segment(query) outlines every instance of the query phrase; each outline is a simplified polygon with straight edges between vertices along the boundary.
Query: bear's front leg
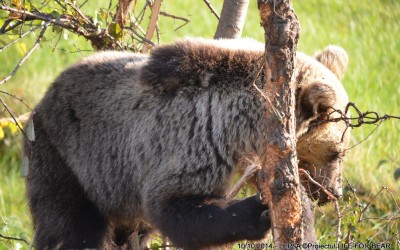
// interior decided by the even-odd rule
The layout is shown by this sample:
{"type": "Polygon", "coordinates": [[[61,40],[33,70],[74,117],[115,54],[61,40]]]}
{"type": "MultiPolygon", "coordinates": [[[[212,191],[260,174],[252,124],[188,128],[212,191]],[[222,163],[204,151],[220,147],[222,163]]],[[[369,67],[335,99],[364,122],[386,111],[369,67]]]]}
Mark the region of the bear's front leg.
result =
{"type": "Polygon", "coordinates": [[[161,233],[169,238],[175,246],[187,249],[200,249],[206,247],[224,244],[240,240],[258,240],[264,237],[271,226],[267,206],[262,204],[258,195],[246,199],[240,200],[228,201],[224,199],[207,199],[203,197],[182,197],[168,200],[151,210],[149,214],[153,223],[161,232],[161,233]]]}

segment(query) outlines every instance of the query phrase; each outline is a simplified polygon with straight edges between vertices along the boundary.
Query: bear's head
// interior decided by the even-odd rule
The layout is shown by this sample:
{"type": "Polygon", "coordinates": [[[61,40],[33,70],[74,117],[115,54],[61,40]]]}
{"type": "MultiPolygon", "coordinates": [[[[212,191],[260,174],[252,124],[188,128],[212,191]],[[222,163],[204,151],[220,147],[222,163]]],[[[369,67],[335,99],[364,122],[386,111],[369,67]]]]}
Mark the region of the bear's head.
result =
{"type": "MultiPolygon", "coordinates": [[[[313,178],[337,197],[342,196],[342,160],[348,146],[350,130],[349,132],[344,121],[334,122],[320,122],[326,118],[337,118],[341,115],[333,110],[339,110],[344,113],[348,102],[348,95],[340,82],[347,68],[348,62],[348,57],[346,52],[342,48],[335,46],[330,46],[318,53],[314,58],[299,53],[297,57],[294,76],[299,84],[296,95],[296,116],[297,120],[296,125],[298,142],[297,143],[297,150],[299,162],[299,167],[308,171],[313,178]]],[[[312,198],[318,201],[320,205],[327,203],[329,199],[325,192],[316,185],[309,181],[306,177],[301,175],[300,178],[302,183],[312,198]]]]}

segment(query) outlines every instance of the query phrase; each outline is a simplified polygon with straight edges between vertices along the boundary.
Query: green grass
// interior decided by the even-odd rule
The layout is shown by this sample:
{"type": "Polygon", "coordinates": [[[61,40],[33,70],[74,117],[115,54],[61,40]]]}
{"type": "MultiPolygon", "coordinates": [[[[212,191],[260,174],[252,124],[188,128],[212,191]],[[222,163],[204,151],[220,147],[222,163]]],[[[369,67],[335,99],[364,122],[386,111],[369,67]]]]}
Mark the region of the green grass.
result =
{"type": "MultiPolygon", "coordinates": [[[[340,45],[349,53],[350,65],[343,81],[351,100],[363,111],[369,110],[396,115],[400,115],[400,89],[399,85],[400,71],[400,0],[378,0],[374,1],[356,0],[312,0],[304,1],[298,0],[293,3],[302,27],[298,50],[310,54],[330,44],[340,45]]],[[[383,186],[388,187],[393,193],[394,198],[400,203],[399,181],[395,182],[393,175],[396,168],[400,167],[399,147],[400,135],[400,120],[390,120],[383,123],[368,137],[375,126],[365,126],[352,130],[352,146],[367,138],[364,142],[350,150],[345,160],[345,175],[351,185],[357,190],[356,195],[349,191],[341,203],[343,238],[349,234],[355,241],[362,242],[368,241],[377,242],[391,240],[392,249],[399,249],[395,242],[395,234],[400,232],[400,220],[367,220],[357,224],[360,212],[383,186]],[[377,164],[383,160],[387,161],[383,164],[377,164]]],[[[32,226],[25,197],[24,180],[19,174],[20,164],[20,135],[16,138],[8,133],[5,140],[0,142],[0,234],[31,239],[32,235],[32,226]]],[[[12,93],[23,99],[32,107],[40,100],[49,85],[59,72],[72,63],[91,52],[70,53],[52,48],[57,39],[54,34],[37,50],[10,82],[0,86],[0,90],[12,93]]],[[[201,1],[164,1],[162,9],[168,13],[189,18],[191,22],[177,31],[173,30],[182,23],[162,16],[160,21],[161,43],[170,42],[179,37],[190,36],[194,37],[198,36],[212,38],[218,22],[201,1]]],[[[323,242],[334,242],[334,235],[337,219],[331,204],[317,210],[316,226],[319,238],[323,242]]],[[[389,193],[383,191],[367,209],[364,216],[385,218],[395,214],[399,218],[399,211],[389,193]]],[[[251,1],[243,35],[263,41],[263,31],[260,26],[256,1],[251,1]]],[[[21,49],[13,47],[0,54],[0,77],[7,75],[19,61],[21,49]]],[[[68,40],[61,39],[58,48],[75,51],[75,45],[82,49],[90,49],[90,45],[82,39],[77,39],[70,35],[68,40]]],[[[29,110],[15,100],[5,97],[8,104],[18,113],[23,113],[29,110]]],[[[107,7],[106,1],[89,1],[86,7],[90,15],[99,6],[107,7]]],[[[14,241],[5,241],[0,238],[0,249],[17,248],[14,241]]],[[[219,11],[222,5],[215,0],[211,1],[219,11]]]]}

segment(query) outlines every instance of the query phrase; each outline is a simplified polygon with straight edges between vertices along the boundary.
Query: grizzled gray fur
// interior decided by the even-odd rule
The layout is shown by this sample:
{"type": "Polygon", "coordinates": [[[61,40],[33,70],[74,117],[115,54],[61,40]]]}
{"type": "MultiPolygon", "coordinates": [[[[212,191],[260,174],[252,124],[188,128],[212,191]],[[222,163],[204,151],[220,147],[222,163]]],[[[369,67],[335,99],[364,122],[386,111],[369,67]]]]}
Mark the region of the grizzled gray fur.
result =
{"type": "MultiPolygon", "coordinates": [[[[263,238],[270,227],[266,206],[262,205],[258,195],[243,200],[227,201],[223,198],[232,175],[242,157],[249,154],[260,155],[264,150],[266,142],[264,114],[269,110],[266,101],[253,85],[263,89],[263,74],[260,68],[263,62],[263,46],[258,44],[256,49],[250,47],[256,43],[242,40],[220,42],[197,39],[181,40],[175,44],[158,47],[148,56],[124,52],[102,52],[82,60],[65,71],[59,76],[35,110],[33,116],[36,139],[26,152],[30,160],[27,187],[28,196],[36,232],[34,245],[39,249],[49,248],[66,249],[94,248],[108,249],[124,244],[129,234],[136,230],[144,233],[150,228],[155,228],[168,237],[174,245],[189,249],[197,249],[245,239],[256,240],[263,238]]],[[[299,53],[296,64],[305,72],[295,71],[299,83],[297,111],[299,135],[307,134],[309,121],[316,118],[315,104],[307,100],[324,103],[323,93],[317,93],[315,99],[302,96],[313,70],[320,71],[330,79],[334,74],[313,59],[299,53]]],[[[327,89],[332,102],[336,103],[335,88],[328,84],[319,89],[327,89]]]]}

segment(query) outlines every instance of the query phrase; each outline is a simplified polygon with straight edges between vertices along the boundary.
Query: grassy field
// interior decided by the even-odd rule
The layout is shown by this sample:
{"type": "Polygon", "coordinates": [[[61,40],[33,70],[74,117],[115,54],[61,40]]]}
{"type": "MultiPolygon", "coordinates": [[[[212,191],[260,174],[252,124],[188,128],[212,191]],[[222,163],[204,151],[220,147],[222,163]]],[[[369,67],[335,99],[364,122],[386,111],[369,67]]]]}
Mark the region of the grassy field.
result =
{"type": "MultiPolygon", "coordinates": [[[[310,54],[330,44],[340,45],[349,53],[350,64],[343,82],[351,100],[363,111],[376,111],[380,114],[400,115],[400,0],[377,0],[373,1],[357,0],[312,0],[304,1],[298,0],[293,3],[302,28],[298,50],[310,54]]],[[[396,182],[394,178],[394,171],[400,167],[399,145],[400,137],[400,120],[388,120],[377,127],[373,125],[353,129],[351,146],[357,145],[348,151],[345,161],[346,193],[341,205],[341,231],[344,239],[350,239],[356,242],[391,242],[391,249],[399,249],[400,229],[400,214],[395,202],[400,203],[400,180],[396,182]],[[373,198],[384,185],[390,192],[383,190],[374,200],[373,198]],[[362,213],[364,220],[357,222],[362,213]],[[365,213],[361,211],[366,207],[365,213]]],[[[59,72],[75,61],[91,52],[69,53],[78,47],[83,50],[91,49],[87,42],[70,35],[68,40],[61,39],[57,49],[52,49],[58,37],[50,35],[46,42],[42,44],[10,82],[0,86],[0,91],[7,91],[23,99],[32,107],[40,100],[49,85],[59,72]]],[[[21,157],[21,135],[13,133],[12,128],[5,128],[5,137],[0,140],[0,234],[32,240],[32,225],[25,197],[24,180],[20,175],[21,157]]],[[[164,1],[162,9],[168,13],[189,18],[191,22],[178,30],[174,31],[182,22],[165,17],[160,17],[161,43],[169,42],[179,37],[187,36],[212,38],[218,22],[206,7],[202,1],[178,1],[164,1]]],[[[335,243],[337,219],[332,204],[317,210],[316,228],[320,242],[335,243]]],[[[17,45],[0,53],[0,79],[9,74],[18,62],[25,48],[17,45]]],[[[256,1],[251,1],[243,35],[263,41],[263,31],[260,26],[256,1]]],[[[23,242],[5,240],[0,237],[0,249],[28,249],[27,245],[23,242]]],[[[16,100],[9,98],[0,94],[17,113],[21,114],[29,110],[16,100]]],[[[106,7],[108,1],[89,1],[85,7],[89,15],[99,6],[106,7]]],[[[221,1],[212,1],[217,10],[221,10],[221,1]]],[[[24,40],[28,49],[31,41],[36,37],[32,36],[24,40]]],[[[6,116],[0,108],[0,118],[6,116]]]]}

